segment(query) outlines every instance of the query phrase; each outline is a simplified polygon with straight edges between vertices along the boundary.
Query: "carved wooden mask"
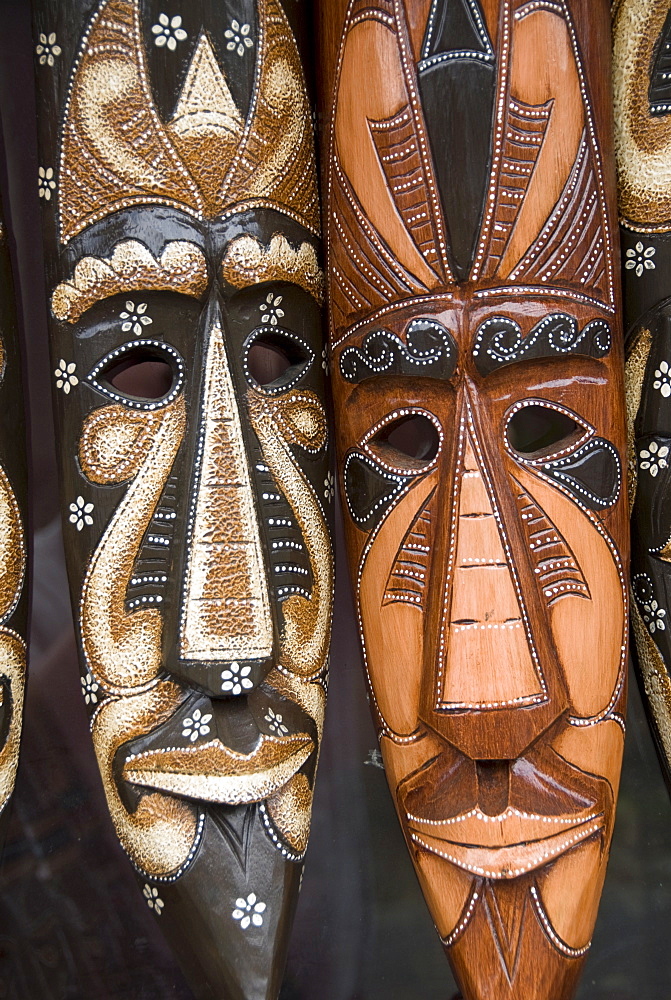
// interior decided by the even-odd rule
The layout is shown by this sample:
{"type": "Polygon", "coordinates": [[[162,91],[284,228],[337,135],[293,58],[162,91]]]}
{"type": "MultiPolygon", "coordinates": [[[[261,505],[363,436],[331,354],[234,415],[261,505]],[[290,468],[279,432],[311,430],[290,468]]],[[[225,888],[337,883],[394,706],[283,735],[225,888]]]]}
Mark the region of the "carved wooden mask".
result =
{"type": "Polygon", "coordinates": [[[53,58],[40,65],[43,178],[52,187],[44,203],[56,388],[65,506],[65,539],[93,740],[113,823],[152,908],[173,940],[198,996],[275,997],[279,982],[310,824],[313,785],[323,720],[332,591],[332,560],[326,511],[330,500],[320,310],[323,280],[318,261],[319,222],[312,122],[295,33],[279,0],[191,3],[169,18],[160,3],[118,0],[94,3],[37,3],[35,29],[53,58]]]}
{"type": "Polygon", "coordinates": [[[622,486],[622,353],[616,302],[608,114],[608,4],[505,0],[352,0],[347,9],[333,0],[323,13],[324,40],[333,64],[331,138],[328,162],[328,267],[335,409],[347,538],[365,659],[387,775],[421,885],[466,999],[568,997],[590,942],[611,837],[623,742],[626,650],[626,512],[622,486]]]}
{"type": "Polygon", "coordinates": [[[632,508],[632,617],[637,649],[637,663],[667,780],[671,775],[671,624],[669,612],[671,514],[668,501],[671,466],[671,324],[669,268],[671,264],[671,90],[668,79],[671,38],[671,2],[622,0],[613,6],[614,36],[615,129],[618,170],[624,285],[624,309],[627,350],[627,410],[629,445],[629,497],[632,508]]]}
{"type": "Polygon", "coordinates": [[[27,557],[25,535],[27,499],[26,445],[15,287],[13,282],[7,230],[2,205],[0,201],[0,414],[2,422],[0,437],[0,847],[4,840],[8,814],[7,804],[14,788],[19,758],[26,673],[27,598],[25,583],[27,557]]]}

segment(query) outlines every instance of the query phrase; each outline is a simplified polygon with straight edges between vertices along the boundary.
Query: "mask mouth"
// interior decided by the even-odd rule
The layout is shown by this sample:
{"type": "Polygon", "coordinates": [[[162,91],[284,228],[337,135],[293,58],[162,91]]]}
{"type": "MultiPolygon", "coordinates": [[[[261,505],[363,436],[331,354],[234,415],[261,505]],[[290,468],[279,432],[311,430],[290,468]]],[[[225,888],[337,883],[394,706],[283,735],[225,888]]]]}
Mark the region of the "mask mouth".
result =
{"type": "Polygon", "coordinates": [[[258,696],[254,705],[245,697],[225,701],[209,698],[201,692],[193,692],[184,700],[171,718],[158,729],[124,745],[114,766],[121,785],[125,782],[129,795],[141,788],[143,792],[161,792],[204,802],[232,806],[262,801],[277,792],[305,766],[316,748],[314,731],[301,711],[265,693],[258,696]]]}
{"type": "Polygon", "coordinates": [[[604,812],[584,810],[580,813],[563,817],[526,813],[510,807],[497,816],[489,816],[476,807],[468,812],[439,823],[408,817],[411,837],[416,844],[464,869],[484,877],[498,879],[513,878],[542,866],[603,829],[605,825],[604,812]]]}
{"type": "Polygon", "coordinates": [[[463,869],[488,878],[500,879],[513,878],[542,866],[584,840],[603,831],[607,823],[609,796],[605,782],[579,772],[547,747],[537,747],[529,755],[510,762],[476,762],[463,757],[453,759],[450,769],[451,784],[459,793],[451,797],[449,785],[434,785],[432,797],[427,796],[431,771],[440,768],[442,754],[420,773],[425,786],[423,801],[410,776],[402,795],[409,835],[416,844],[463,869]],[[495,765],[497,788],[488,787],[490,765],[495,765]]]}

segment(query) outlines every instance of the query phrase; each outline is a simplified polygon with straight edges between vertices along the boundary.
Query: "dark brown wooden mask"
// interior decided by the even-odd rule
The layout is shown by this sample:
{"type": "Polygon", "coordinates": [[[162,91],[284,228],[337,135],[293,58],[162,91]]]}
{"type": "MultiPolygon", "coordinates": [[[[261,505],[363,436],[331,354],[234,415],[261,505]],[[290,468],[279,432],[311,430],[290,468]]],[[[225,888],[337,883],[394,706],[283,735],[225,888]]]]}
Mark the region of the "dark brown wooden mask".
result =
{"type": "Polygon", "coordinates": [[[25,428],[15,289],[12,276],[7,226],[0,200],[0,543],[0,848],[4,840],[8,816],[8,803],[14,788],[18,764],[22,726],[26,669],[27,605],[25,527],[27,504],[27,482],[25,428]]]}
{"type": "Polygon", "coordinates": [[[671,37],[671,4],[657,0],[646,3],[625,1],[614,4],[614,73],[615,117],[624,283],[624,306],[627,358],[627,410],[629,446],[629,498],[632,509],[632,619],[636,640],[638,668],[667,780],[671,780],[671,624],[669,610],[671,514],[668,501],[671,467],[671,313],[669,305],[671,254],[671,91],[667,77],[671,37]]]}
{"type": "Polygon", "coordinates": [[[590,940],[608,853],[622,751],[626,648],[626,505],[622,481],[623,418],[621,338],[616,306],[608,114],[608,4],[578,2],[353,0],[347,10],[334,0],[323,11],[324,38],[334,75],[324,83],[333,100],[328,164],[328,271],[336,421],[347,537],[365,658],[387,775],[422,888],[467,1000],[487,997],[546,1000],[570,995],[590,940]]]}
{"type": "Polygon", "coordinates": [[[276,997],[309,830],[313,785],[323,718],[332,590],[332,560],[326,511],[333,492],[327,466],[317,190],[311,115],[294,31],[279,0],[191,3],[169,18],[160,3],[119,0],[91,3],[38,2],[35,30],[52,57],[39,66],[43,174],[49,197],[43,199],[65,511],[65,539],[92,733],[109,808],[121,843],[138,873],[147,901],[172,939],[199,996],[276,997]]]}

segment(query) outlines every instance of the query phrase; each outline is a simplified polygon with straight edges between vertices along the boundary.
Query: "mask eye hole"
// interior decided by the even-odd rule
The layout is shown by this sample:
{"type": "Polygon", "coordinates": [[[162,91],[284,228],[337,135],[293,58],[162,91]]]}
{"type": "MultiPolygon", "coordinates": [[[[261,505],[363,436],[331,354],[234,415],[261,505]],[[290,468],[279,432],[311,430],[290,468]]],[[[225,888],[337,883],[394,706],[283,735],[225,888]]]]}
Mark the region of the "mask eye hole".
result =
{"type": "Polygon", "coordinates": [[[270,393],[285,391],[299,381],[313,360],[314,355],[308,346],[300,339],[287,331],[279,330],[268,331],[264,330],[253,334],[247,345],[245,357],[245,372],[251,384],[270,393]]]}
{"type": "Polygon", "coordinates": [[[562,450],[575,444],[585,433],[585,428],[581,426],[567,413],[562,410],[540,404],[531,404],[520,408],[509,419],[506,430],[509,446],[515,452],[526,457],[539,457],[562,450]]]}
{"type": "Polygon", "coordinates": [[[127,354],[123,360],[112,366],[104,372],[104,379],[121,394],[149,400],[159,400],[169,393],[174,379],[173,367],[166,360],[153,358],[141,348],[127,354]]]}
{"type": "Polygon", "coordinates": [[[135,341],[111,352],[97,364],[88,377],[89,383],[101,393],[127,405],[140,409],[154,409],[173,400],[181,389],[184,381],[184,367],[181,357],[171,346],[157,341],[135,341]]]}
{"type": "Polygon", "coordinates": [[[441,440],[439,430],[433,420],[423,413],[411,412],[392,416],[365,442],[365,449],[385,466],[410,471],[423,472],[435,459],[440,449],[441,440]]]}

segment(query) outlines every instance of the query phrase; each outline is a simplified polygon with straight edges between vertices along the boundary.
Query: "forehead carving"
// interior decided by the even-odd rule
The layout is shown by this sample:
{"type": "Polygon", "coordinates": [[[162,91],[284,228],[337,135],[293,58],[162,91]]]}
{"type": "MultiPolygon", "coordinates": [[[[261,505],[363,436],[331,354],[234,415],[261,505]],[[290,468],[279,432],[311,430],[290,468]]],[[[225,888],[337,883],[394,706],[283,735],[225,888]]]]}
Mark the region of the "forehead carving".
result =
{"type": "Polygon", "coordinates": [[[60,233],[63,244],[96,221],[131,205],[165,204],[206,220],[247,207],[268,207],[287,214],[315,233],[319,228],[316,179],[311,119],[298,50],[281,5],[274,0],[259,2],[259,34],[256,79],[247,121],[242,119],[206,33],[201,34],[172,120],[163,123],[152,99],[145,62],[138,0],[107,0],[93,18],[76,63],[66,115],[61,155],[60,233]]]}
{"type": "Polygon", "coordinates": [[[482,79],[469,88],[486,106],[468,109],[472,122],[464,132],[464,115],[449,110],[460,102],[447,99],[462,79],[452,71],[466,57],[449,23],[431,15],[422,38],[416,24],[406,24],[401,5],[367,4],[360,0],[350,5],[340,54],[330,176],[331,220],[330,259],[333,276],[333,337],[339,339],[346,328],[396,302],[449,290],[465,279],[487,287],[507,284],[512,294],[527,288],[537,295],[579,292],[608,311],[613,307],[612,268],[608,253],[611,243],[601,170],[579,56],[565,4],[517,4],[512,27],[506,23],[503,55],[496,57],[489,34],[494,28],[478,15],[469,45],[473,73],[482,79]],[[461,155],[466,143],[478,162],[461,155]]]}
{"type": "Polygon", "coordinates": [[[305,242],[294,249],[282,234],[275,234],[267,248],[252,236],[246,235],[238,237],[228,245],[221,267],[221,276],[234,287],[243,288],[270,280],[291,282],[300,286],[321,304],[323,297],[323,273],[318,264],[316,251],[312,245],[305,242]]]}
{"type": "Polygon", "coordinates": [[[176,291],[200,299],[206,291],[208,278],[206,260],[199,247],[186,241],[174,241],[167,244],[159,257],[155,258],[145,245],[135,240],[126,240],[116,246],[110,258],[106,259],[90,256],[82,258],[76,265],[71,279],[59,284],[52,294],[51,305],[54,315],[60,320],[74,323],[95,303],[113,295],[139,289],[147,291],[176,291]]]}

